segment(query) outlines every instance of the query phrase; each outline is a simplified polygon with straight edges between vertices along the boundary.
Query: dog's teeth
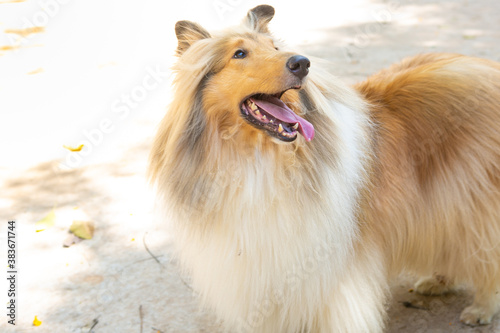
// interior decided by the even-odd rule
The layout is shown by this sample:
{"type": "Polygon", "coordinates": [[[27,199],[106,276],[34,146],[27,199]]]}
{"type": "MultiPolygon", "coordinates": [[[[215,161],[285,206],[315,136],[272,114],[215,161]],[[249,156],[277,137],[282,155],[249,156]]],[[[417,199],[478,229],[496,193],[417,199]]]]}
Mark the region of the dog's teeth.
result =
{"type": "Polygon", "coordinates": [[[299,123],[297,123],[293,126],[291,127],[296,130],[297,130],[299,125],[299,123]]]}
{"type": "Polygon", "coordinates": [[[267,119],[266,115],[262,115],[262,119],[265,120],[267,119]]]}
{"type": "Polygon", "coordinates": [[[270,123],[274,123],[274,120],[272,119],[269,120],[270,123]]]}
{"type": "Polygon", "coordinates": [[[282,124],[280,123],[278,128],[278,132],[281,133],[284,131],[282,124]]]}
{"type": "Polygon", "coordinates": [[[256,115],[260,115],[260,111],[257,109],[255,110],[254,111],[256,115]]]}

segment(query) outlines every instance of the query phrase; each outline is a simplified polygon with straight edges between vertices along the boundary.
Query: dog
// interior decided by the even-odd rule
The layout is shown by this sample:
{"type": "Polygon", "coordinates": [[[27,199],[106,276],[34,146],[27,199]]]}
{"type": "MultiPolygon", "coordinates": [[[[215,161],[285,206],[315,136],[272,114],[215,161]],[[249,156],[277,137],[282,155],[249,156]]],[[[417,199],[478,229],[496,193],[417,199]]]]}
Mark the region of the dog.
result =
{"type": "Polygon", "coordinates": [[[488,324],[500,308],[500,63],[454,54],[426,54],[408,58],[350,88],[307,57],[292,52],[269,32],[268,24],[275,14],[272,6],[262,5],[251,9],[240,26],[212,34],[196,23],[180,20],[175,27],[178,42],[173,99],[155,137],[150,157],[150,178],[157,188],[158,199],[171,228],[176,256],[204,305],[214,312],[229,332],[383,332],[390,279],[405,271],[420,277],[415,289],[424,295],[449,292],[464,283],[476,289],[473,303],[463,310],[459,320],[468,325],[488,324]]]}

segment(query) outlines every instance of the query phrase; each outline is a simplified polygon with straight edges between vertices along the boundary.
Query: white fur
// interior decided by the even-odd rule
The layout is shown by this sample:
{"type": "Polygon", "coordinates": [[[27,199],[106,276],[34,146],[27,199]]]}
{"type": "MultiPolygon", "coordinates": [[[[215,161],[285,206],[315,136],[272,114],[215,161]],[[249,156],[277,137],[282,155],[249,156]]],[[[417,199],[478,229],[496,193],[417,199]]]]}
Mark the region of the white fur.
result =
{"type": "Polygon", "coordinates": [[[281,171],[276,169],[277,156],[273,154],[263,155],[257,149],[252,161],[235,158],[230,170],[219,170],[216,182],[218,196],[226,198],[215,215],[203,215],[198,220],[184,221],[182,216],[173,216],[174,243],[178,256],[192,278],[193,288],[200,292],[204,304],[214,309],[229,327],[236,332],[297,332],[303,329],[328,332],[367,332],[382,326],[379,304],[382,294],[380,276],[375,276],[381,268],[353,251],[357,237],[358,228],[355,215],[360,188],[364,177],[363,154],[367,148],[366,131],[369,125],[366,115],[338,103],[331,102],[329,110],[325,110],[337,126],[338,144],[338,165],[334,168],[325,167],[321,176],[323,187],[316,189],[321,200],[304,197],[301,187],[308,185],[299,183],[285,190],[274,188],[276,180],[281,178],[281,171]],[[344,321],[345,315],[356,320],[349,322],[344,321]]]}

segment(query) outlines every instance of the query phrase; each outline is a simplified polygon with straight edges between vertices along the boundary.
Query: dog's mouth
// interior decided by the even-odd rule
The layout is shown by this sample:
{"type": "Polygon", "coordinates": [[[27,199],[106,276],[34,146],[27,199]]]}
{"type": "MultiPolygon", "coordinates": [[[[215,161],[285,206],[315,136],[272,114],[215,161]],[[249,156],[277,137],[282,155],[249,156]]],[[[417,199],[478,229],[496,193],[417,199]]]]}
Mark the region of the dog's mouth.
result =
{"type": "Polygon", "coordinates": [[[255,94],[243,100],[240,107],[243,118],[247,120],[252,125],[260,129],[264,129],[272,136],[286,142],[290,142],[295,141],[299,132],[308,141],[312,140],[314,136],[314,129],[313,125],[293,112],[280,98],[285,91],[274,95],[264,94],[255,94]]]}

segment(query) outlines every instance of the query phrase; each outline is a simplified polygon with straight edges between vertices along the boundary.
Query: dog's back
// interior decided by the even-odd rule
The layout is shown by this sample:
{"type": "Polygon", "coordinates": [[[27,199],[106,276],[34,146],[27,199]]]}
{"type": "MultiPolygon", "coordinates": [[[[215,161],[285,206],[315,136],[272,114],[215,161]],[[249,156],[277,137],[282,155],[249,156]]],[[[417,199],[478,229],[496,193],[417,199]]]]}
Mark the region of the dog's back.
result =
{"type": "Polygon", "coordinates": [[[474,305],[463,312],[461,319],[468,324],[487,323],[498,309],[498,293],[500,289],[500,64],[490,61],[451,54],[430,54],[407,59],[360,84],[356,87],[372,105],[372,119],[376,123],[375,146],[376,162],[373,171],[374,184],[367,200],[368,213],[364,216],[370,223],[373,233],[384,249],[389,266],[396,272],[407,269],[422,276],[438,275],[438,280],[429,278],[420,281],[416,291],[434,294],[450,291],[455,283],[463,282],[473,284],[477,290],[474,305]]]}

